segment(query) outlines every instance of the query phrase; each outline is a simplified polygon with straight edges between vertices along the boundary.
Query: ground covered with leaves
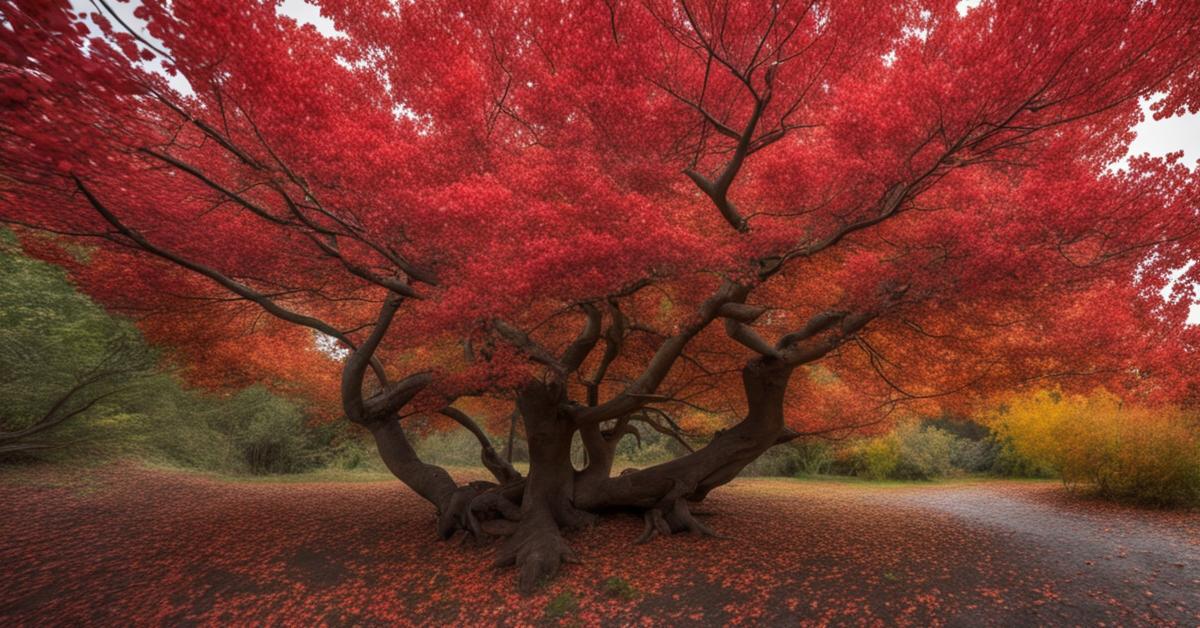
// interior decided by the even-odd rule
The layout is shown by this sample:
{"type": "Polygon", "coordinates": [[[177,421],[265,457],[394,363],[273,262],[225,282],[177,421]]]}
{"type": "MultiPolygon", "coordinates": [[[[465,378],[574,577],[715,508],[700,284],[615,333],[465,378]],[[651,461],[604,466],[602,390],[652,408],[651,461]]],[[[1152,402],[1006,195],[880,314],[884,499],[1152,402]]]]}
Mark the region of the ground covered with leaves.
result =
{"type": "Polygon", "coordinates": [[[568,537],[585,560],[529,598],[517,595],[512,572],[489,568],[491,549],[436,541],[430,508],[395,482],[239,482],[123,464],[99,469],[23,468],[0,474],[0,566],[0,625],[280,623],[354,625],[425,623],[465,625],[582,624],[706,625],[727,623],[968,625],[1053,623],[1194,625],[1200,621],[1200,513],[1133,510],[1069,496],[1054,483],[987,481],[924,485],[881,485],[841,482],[740,479],[720,490],[700,508],[712,526],[734,538],[717,540],[678,536],[633,546],[643,523],[633,516],[609,518],[594,529],[568,537]]]}

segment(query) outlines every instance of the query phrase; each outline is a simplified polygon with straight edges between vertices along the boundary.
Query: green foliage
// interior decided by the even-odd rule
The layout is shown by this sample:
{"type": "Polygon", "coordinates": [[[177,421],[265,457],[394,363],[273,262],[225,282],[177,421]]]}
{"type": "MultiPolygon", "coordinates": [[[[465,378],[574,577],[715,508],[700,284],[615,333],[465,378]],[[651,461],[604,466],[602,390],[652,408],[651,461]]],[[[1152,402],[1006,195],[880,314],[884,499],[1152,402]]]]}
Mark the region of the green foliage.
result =
{"type": "Polygon", "coordinates": [[[348,471],[369,471],[374,472],[387,471],[372,443],[368,444],[369,438],[363,429],[344,421],[334,421],[306,427],[306,434],[312,445],[319,453],[320,466],[325,468],[348,471]]]}
{"type": "Polygon", "coordinates": [[[11,233],[0,230],[0,400],[0,432],[9,434],[0,444],[15,444],[17,431],[38,430],[29,436],[46,446],[68,442],[71,424],[87,421],[119,407],[134,383],[150,371],[155,358],[129,322],[111,317],[91,301],[75,291],[59,268],[21,256],[11,233]]]}
{"type": "Polygon", "coordinates": [[[319,461],[304,426],[305,415],[296,404],[273,395],[262,387],[251,387],[212,407],[204,418],[215,431],[229,436],[239,461],[252,473],[288,473],[312,469],[319,461]]]}
{"type": "Polygon", "coordinates": [[[105,417],[95,423],[93,431],[102,436],[108,453],[137,457],[174,466],[224,473],[296,473],[328,465],[338,450],[326,447],[334,440],[327,429],[308,428],[303,410],[292,402],[273,395],[263,387],[251,387],[225,398],[184,389],[173,377],[159,375],[139,388],[140,398],[127,404],[126,411],[105,417]]]}
{"type": "Polygon", "coordinates": [[[74,289],[60,268],[23,256],[10,232],[0,231],[0,399],[4,400],[0,416],[0,456],[11,444],[6,436],[45,423],[45,417],[66,416],[65,420],[35,434],[53,440],[37,452],[41,457],[59,460],[131,456],[183,467],[229,473],[291,473],[335,462],[343,468],[361,467],[368,454],[360,436],[343,428],[308,429],[303,410],[297,405],[257,386],[224,397],[187,390],[175,376],[155,370],[156,356],[129,321],[113,316],[74,289]]]}
{"type": "MultiPolygon", "coordinates": [[[[618,444],[614,457],[618,461],[615,466],[620,466],[624,464],[628,466],[643,467],[661,463],[689,453],[687,449],[672,437],[662,434],[643,425],[634,424],[641,434],[640,445],[638,440],[631,436],[625,436],[618,444]]],[[[581,441],[578,446],[583,447],[581,441]]]]}
{"type": "Polygon", "coordinates": [[[850,452],[851,466],[859,476],[875,480],[891,478],[900,463],[900,456],[898,439],[891,435],[888,435],[869,440],[850,452]]]}
{"type": "MultiPolygon", "coordinates": [[[[426,462],[443,466],[476,467],[481,465],[479,440],[467,430],[456,427],[447,431],[432,431],[414,439],[413,445],[418,455],[426,462]]],[[[495,450],[503,456],[504,444],[494,437],[490,439],[495,450]]]]}
{"type": "Polygon", "coordinates": [[[956,443],[962,440],[939,428],[914,424],[905,424],[888,434],[868,440],[849,450],[850,465],[857,475],[871,479],[929,480],[950,475],[956,470],[953,460],[955,449],[966,450],[968,445],[956,443]]]}
{"type": "Polygon", "coordinates": [[[793,441],[772,447],[742,471],[743,476],[774,476],[793,477],[824,474],[831,472],[835,459],[835,451],[829,443],[818,440],[805,440],[803,441],[793,441]]]}
{"type": "Polygon", "coordinates": [[[1034,460],[1023,454],[1013,445],[1011,438],[999,435],[993,435],[990,441],[990,445],[993,452],[992,464],[986,469],[992,474],[1005,477],[1034,478],[1052,478],[1056,476],[1055,470],[1047,464],[1034,460]]]}

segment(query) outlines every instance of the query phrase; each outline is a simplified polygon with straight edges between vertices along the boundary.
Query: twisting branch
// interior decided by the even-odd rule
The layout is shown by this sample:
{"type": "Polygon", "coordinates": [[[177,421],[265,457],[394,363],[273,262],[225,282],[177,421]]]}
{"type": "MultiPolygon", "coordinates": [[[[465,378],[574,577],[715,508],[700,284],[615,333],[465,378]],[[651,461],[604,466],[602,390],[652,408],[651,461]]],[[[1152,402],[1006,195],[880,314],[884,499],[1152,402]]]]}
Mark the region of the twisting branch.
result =
{"type": "Polygon", "coordinates": [[[673,438],[685,448],[689,453],[695,451],[694,447],[684,439],[684,435],[682,431],[678,429],[676,424],[668,418],[670,427],[664,426],[653,420],[648,416],[647,412],[653,409],[665,417],[665,413],[655,408],[645,408],[641,413],[629,415],[631,421],[635,421],[643,423],[649,426],[655,431],[659,433],[673,438]]]}
{"type": "Polygon", "coordinates": [[[595,346],[600,338],[602,315],[600,310],[591,303],[581,303],[580,308],[584,311],[587,320],[584,327],[576,339],[568,346],[559,362],[567,374],[577,371],[595,346]]]}
{"type": "Polygon", "coordinates": [[[770,87],[774,73],[769,69],[766,75],[767,89],[762,96],[755,94],[755,103],[750,116],[738,137],[734,152],[715,180],[711,180],[692,168],[688,168],[683,171],[713,203],[726,221],[741,233],[749,230],[749,224],[729,198],[729,191],[746,158],[750,155],[756,129],[760,119],[769,102],[771,92],[770,87]]]}
{"type": "Polygon", "coordinates": [[[464,427],[474,435],[480,443],[481,451],[481,462],[492,474],[500,484],[507,484],[522,478],[521,474],[507,461],[502,458],[495,450],[489,438],[479,425],[469,416],[462,411],[451,406],[441,408],[440,413],[452,419],[464,427]]]}
{"type": "MultiPolygon", "coordinates": [[[[389,298],[382,305],[372,332],[360,347],[353,350],[343,366],[341,392],[344,410],[351,421],[362,424],[368,424],[381,417],[366,415],[362,389],[364,375],[381,341],[386,334],[400,304],[400,298],[389,298]]],[[[386,375],[380,371],[379,375],[381,385],[386,388],[387,384],[386,375]]]]}
{"type": "Polygon", "coordinates": [[[733,318],[726,318],[724,324],[726,333],[730,338],[761,355],[776,358],[781,357],[777,349],[770,344],[749,326],[733,318]]]}
{"type": "Polygon", "coordinates": [[[664,339],[642,373],[627,386],[624,391],[608,401],[594,406],[573,409],[574,419],[579,425],[601,422],[631,413],[653,400],[655,392],[691,340],[718,317],[720,308],[729,302],[742,302],[750,291],[750,287],[726,280],[711,296],[702,303],[696,316],[687,324],[682,326],[677,333],[664,339]]]}
{"type": "Polygon", "coordinates": [[[544,347],[532,339],[526,333],[499,318],[492,320],[492,326],[501,337],[522,351],[533,361],[543,365],[552,370],[558,377],[562,377],[568,372],[567,368],[544,347]]]}
{"type": "Polygon", "coordinates": [[[240,205],[255,215],[275,224],[283,226],[295,226],[295,224],[270,212],[242,195],[227,188],[214,180],[192,165],[165,153],[144,147],[137,150],[142,153],[166,164],[191,176],[213,190],[240,205]]]}
{"type": "Polygon", "coordinates": [[[748,325],[765,313],[765,308],[757,307],[738,302],[731,302],[723,305],[718,309],[718,314],[725,319],[724,325],[726,333],[730,338],[761,355],[776,358],[780,357],[778,351],[773,347],[748,325]]]}
{"type": "Polygon", "coordinates": [[[777,342],[776,347],[785,363],[792,365],[798,365],[808,363],[823,357],[847,341],[854,338],[869,323],[897,304],[908,291],[909,285],[886,285],[881,288],[883,295],[882,303],[868,311],[853,313],[834,311],[821,312],[812,317],[802,330],[786,334],[777,342]]]}
{"type": "Polygon", "coordinates": [[[834,325],[838,324],[848,316],[849,312],[832,310],[819,313],[813,316],[801,330],[784,335],[778,342],[777,347],[784,348],[797,342],[806,340],[828,329],[834,325]]]}
{"type": "Polygon", "coordinates": [[[626,320],[615,300],[609,300],[607,303],[609,312],[610,322],[604,333],[603,338],[605,349],[598,365],[592,376],[585,384],[587,391],[587,406],[596,406],[599,402],[599,387],[607,373],[608,369],[618,356],[622,347],[627,327],[626,320]]]}

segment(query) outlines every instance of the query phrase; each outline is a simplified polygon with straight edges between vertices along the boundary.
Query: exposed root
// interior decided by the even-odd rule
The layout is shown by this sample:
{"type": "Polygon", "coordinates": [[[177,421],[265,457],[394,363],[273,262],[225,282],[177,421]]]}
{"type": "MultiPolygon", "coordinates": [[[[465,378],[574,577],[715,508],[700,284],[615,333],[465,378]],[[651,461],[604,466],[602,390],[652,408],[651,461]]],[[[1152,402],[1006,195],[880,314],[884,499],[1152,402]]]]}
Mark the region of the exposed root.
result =
{"type": "Polygon", "coordinates": [[[555,518],[562,527],[568,530],[575,530],[590,529],[596,525],[600,518],[598,515],[587,511],[577,509],[569,505],[563,505],[556,509],[555,518]]]}
{"type": "Polygon", "coordinates": [[[658,507],[647,510],[644,515],[645,525],[643,532],[633,543],[638,544],[643,544],[657,535],[668,536],[674,533],[686,531],[700,536],[724,539],[729,537],[716,533],[711,527],[697,519],[690,511],[685,500],[677,499],[673,503],[669,511],[664,514],[664,510],[658,507]]]}
{"type": "Polygon", "coordinates": [[[634,542],[636,544],[642,544],[648,541],[657,534],[667,536],[671,534],[671,529],[659,508],[652,508],[644,513],[645,524],[644,531],[634,542]]]}
{"type": "Polygon", "coordinates": [[[497,518],[513,521],[520,519],[520,508],[501,494],[505,488],[486,482],[473,482],[457,489],[451,496],[447,505],[439,515],[438,524],[438,533],[440,538],[449,539],[459,530],[463,530],[467,533],[463,539],[464,544],[470,538],[479,541],[486,540],[491,535],[483,524],[497,518]]]}
{"type": "Polygon", "coordinates": [[[459,486],[451,495],[449,500],[439,513],[437,525],[437,530],[439,538],[446,540],[450,538],[460,529],[470,529],[467,514],[469,504],[480,491],[471,485],[459,486]]]}
{"type": "Polygon", "coordinates": [[[516,533],[518,526],[517,522],[504,519],[493,519],[480,522],[480,528],[483,533],[495,537],[504,537],[511,536],[516,533]]]}
{"type": "Polygon", "coordinates": [[[520,521],[515,532],[498,552],[494,566],[499,567],[517,566],[518,572],[518,589],[523,594],[531,593],[543,582],[555,576],[563,563],[577,564],[581,562],[578,556],[563,539],[553,518],[547,514],[520,521]]]}
{"type": "Polygon", "coordinates": [[[684,500],[677,500],[672,511],[667,519],[674,531],[685,530],[691,533],[713,538],[726,539],[730,537],[717,533],[705,523],[696,518],[684,500]]]}

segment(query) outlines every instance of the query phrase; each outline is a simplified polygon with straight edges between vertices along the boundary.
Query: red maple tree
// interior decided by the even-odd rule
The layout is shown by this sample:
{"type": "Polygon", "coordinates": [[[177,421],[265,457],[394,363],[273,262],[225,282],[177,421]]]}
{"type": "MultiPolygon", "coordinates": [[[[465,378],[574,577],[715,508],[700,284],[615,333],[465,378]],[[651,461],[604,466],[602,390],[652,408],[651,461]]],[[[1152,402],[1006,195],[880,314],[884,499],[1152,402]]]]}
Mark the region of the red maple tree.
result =
{"type": "Polygon", "coordinates": [[[321,0],[320,9],[340,30],[331,38],[278,13],[273,1],[147,0],[136,10],[154,40],[140,37],[106,12],[77,16],[63,0],[4,0],[0,64],[0,219],[19,230],[28,249],[67,266],[81,287],[115,310],[139,313],[147,335],[189,361],[198,382],[276,379],[339,401],[347,418],[370,429],[390,470],[437,509],[440,535],[506,536],[497,562],[517,565],[523,591],[576,557],[561,533],[613,510],[643,513],[646,537],[686,530],[712,534],[688,509],[769,448],[804,433],[856,426],[899,402],[941,402],[1050,377],[1105,383],[1128,394],[1168,400],[1186,391],[1188,369],[1196,367],[1195,331],[1184,326],[1188,302],[1158,297],[1173,271],[1187,267],[1179,285],[1197,281],[1197,179],[1175,156],[1132,159],[1122,171],[1108,168],[1126,152],[1143,98],[1157,96],[1161,116],[1200,108],[1200,5],[1192,0],[1086,0],[1038,5],[997,1],[960,11],[954,1],[808,1],[392,2],[385,0],[321,0]],[[458,485],[444,469],[419,460],[402,429],[403,416],[442,414],[475,433],[495,482],[458,485]],[[690,455],[613,475],[614,448],[640,427],[680,436],[679,409],[735,418],[690,455]],[[497,455],[463,402],[482,398],[520,412],[531,456],[526,477],[497,455]],[[143,64],[158,59],[193,88],[183,95],[143,64]],[[338,386],[335,357],[316,348],[314,330],[346,349],[338,386]],[[577,432],[588,454],[585,468],[573,468],[569,450],[577,432]]]}

